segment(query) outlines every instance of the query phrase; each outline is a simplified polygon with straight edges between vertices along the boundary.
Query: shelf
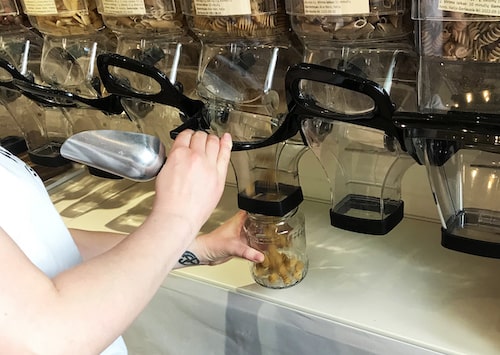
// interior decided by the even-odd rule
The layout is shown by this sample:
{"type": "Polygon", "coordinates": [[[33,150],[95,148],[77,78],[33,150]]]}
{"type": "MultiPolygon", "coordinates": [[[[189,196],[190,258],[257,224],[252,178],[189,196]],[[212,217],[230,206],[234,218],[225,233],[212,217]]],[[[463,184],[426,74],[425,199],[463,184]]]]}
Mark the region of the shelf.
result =
{"type": "MultiPolygon", "coordinates": [[[[159,346],[154,339],[166,346],[169,331],[167,320],[176,328],[181,329],[188,323],[199,328],[208,336],[197,340],[215,343],[218,335],[222,341],[227,341],[229,326],[227,317],[236,298],[242,303],[256,308],[260,322],[290,328],[304,328],[303,339],[296,342],[311,340],[311,346],[321,338],[321,344],[327,344],[325,339],[330,338],[332,345],[342,340],[358,353],[408,353],[410,348],[412,353],[481,354],[497,354],[500,348],[500,284],[498,280],[500,260],[477,257],[448,250],[440,246],[440,226],[436,223],[406,218],[386,236],[369,236],[341,230],[329,225],[329,204],[305,200],[301,207],[306,217],[306,232],[310,262],[308,274],[302,282],[288,289],[277,290],[267,289],[254,283],[251,277],[248,262],[236,259],[218,266],[197,266],[174,271],[166,280],[151,304],[126,335],[125,339],[132,342],[131,349],[159,346]],[[208,314],[205,318],[187,305],[194,301],[208,314]],[[259,313],[262,308],[274,309],[273,324],[265,314],[259,313]],[[226,317],[216,320],[210,310],[212,305],[226,317]],[[148,338],[145,344],[138,344],[140,332],[147,332],[148,338]],[[174,315],[184,309],[182,316],[189,319],[177,319],[174,315]],[[161,314],[169,309],[173,312],[161,314]]],[[[83,174],[52,189],[51,196],[69,227],[129,232],[139,225],[148,213],[153,194],[153,183],[110,182],[83,174]]],[[[211,230],[236,212],[236,188],[228,186],[222,200],[204,229],[211,230]]],[[[261,328],[259,334],[261,347],[272,342],[261,328]]],[[[242,321],[250,319],[248,314],[237,319],[242,321]]]]}

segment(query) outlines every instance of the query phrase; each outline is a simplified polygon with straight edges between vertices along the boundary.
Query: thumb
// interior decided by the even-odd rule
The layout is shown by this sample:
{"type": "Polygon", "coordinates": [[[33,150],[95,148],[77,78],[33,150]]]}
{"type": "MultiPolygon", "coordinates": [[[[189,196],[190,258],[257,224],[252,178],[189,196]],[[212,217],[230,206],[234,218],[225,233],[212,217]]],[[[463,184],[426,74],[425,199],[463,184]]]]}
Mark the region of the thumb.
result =
{"type": "Polygon", "coordinates": [[[259,263],[263,262],[265,257],[263,253],[247,245],[243,245],[235,254],[240,257],[249,261],[259,263]]]}

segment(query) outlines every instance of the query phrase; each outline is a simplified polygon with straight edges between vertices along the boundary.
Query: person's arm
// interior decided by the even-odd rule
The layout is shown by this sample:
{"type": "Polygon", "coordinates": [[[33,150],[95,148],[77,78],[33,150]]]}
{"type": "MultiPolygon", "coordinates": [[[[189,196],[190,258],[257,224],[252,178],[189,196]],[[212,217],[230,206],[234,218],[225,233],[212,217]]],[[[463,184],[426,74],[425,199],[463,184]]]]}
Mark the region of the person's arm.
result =
{"type": "Polygon", "coordinates": [[[201,132],[183,131],[175,140],[166,163],[156,178],[156,193],[152,212],[140,227],[105,253],[94,257],[50,279],[31,263],[8,235],[0,228],[0,328],[0,349],[6,353],[69,354],[77,350],[83,354],[98,354],[125,330],[151,299],[168,273],[196,236],[202,225],[206,222],[219,200],[223,190],[230,156],[231,142],[229,134],[220,139],[201,132]]]}
{"type": "Polygon", "coordinates": [[[243,224],[246,218],[246,211],[240,211],[232,217],[210,233],[199,235],[189,246],[178,261],[174,268],[178,268],[196,265],[217,265],[225,262],[234,257],[242,258],[252,262],[261,262],[265,259],[263,253],[249,246],[246,238],[243,233],[243,224]]]}
{"type": "MultiPolygon", "coordinates": [[[[226,221],[219,227],[209,233],[198,235],[187,248],[178,260],[174,268],[180,268],[188,266],[201,265],[218,265],[234,257],[242,258],[254,262],[261,262],[263,259],[263,254],[249,246],[247,241],[242,232],[243,224],[246,217],[246,212],[240,211],[226,221]]],[[[77,229],[69,229],[84,261],[103,253],[111,249],[128,235],[124,234],[111,232],[100,232],[77,229]]]]}
{"type": "Polygon", "coordinates": [[[97,231],[70,228],[69,230],[74,241],[84,261],[88,260],[101,254],[111,249],[127,237],[127,234],[111,232],[97,231]]]}

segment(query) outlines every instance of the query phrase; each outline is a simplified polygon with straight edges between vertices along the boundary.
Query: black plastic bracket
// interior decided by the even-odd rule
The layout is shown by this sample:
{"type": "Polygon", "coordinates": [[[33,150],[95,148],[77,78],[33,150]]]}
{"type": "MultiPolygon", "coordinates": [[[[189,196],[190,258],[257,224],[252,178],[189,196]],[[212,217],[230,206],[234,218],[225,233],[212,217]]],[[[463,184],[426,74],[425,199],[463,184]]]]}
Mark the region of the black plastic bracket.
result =
{"type": "Polygon", "coordinates": [[[350,209],[366,211],[377,212],[381,211],[380,198],[369,196],[350,194],[330,210],[330,217],[331,225],[341,229],[360,233],[376,235],[384,235],[390,232],[404,217],[404,202],[401,200],[384,200],[385,210],[387,217],[380,219],[368,219],[346,215],[350,209]]]}

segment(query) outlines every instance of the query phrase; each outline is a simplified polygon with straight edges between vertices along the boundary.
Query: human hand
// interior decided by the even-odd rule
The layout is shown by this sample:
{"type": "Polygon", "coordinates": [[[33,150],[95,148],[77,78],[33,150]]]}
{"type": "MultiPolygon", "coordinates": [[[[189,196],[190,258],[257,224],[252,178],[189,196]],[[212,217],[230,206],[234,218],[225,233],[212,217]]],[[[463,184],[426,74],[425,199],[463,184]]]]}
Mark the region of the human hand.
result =
{"type": "Polygon", "coordinates": [[[156,194],[152,214],[161,218],[170,215],[184,219],[188,223],[195,235],[208,219],[219,201],[224,189],[226,176],[230,158],[232,143],[231,136],[227,133],[220,138],[201,131],[184,130],[176,138],[168,155],[168,159],[158,175],[156,181],[156,194]]]}
{"type": "Polygon", "coordinates": [[[246,259],[253,262],[261,262],[265,259],[263,253],[249,246],[246,238],[243,232],[243,225],[246,219],[246,211],[240,211],[215,230],[207,234],[200,235],[192,242],[184,256],[180,259],[178,267],[184,266],[201,264],[216,265],[223,263],[234,257],[238,257],[246,259]]]}

